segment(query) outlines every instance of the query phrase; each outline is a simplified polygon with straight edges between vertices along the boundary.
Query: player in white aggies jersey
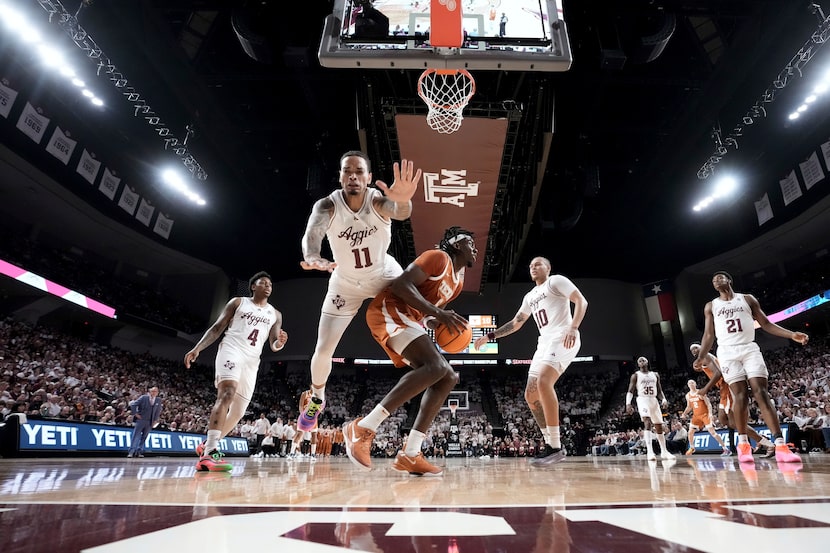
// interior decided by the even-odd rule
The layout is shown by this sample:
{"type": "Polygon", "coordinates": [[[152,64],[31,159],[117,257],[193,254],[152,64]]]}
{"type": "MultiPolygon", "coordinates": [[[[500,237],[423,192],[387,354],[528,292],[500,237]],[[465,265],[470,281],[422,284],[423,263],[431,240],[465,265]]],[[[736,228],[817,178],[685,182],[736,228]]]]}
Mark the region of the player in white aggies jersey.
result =
{"type": "MultiPolygon", "coordinates": [[[[734,402],[732,412],[739,435],[737,448],[739,461],[743,464],[754,464],[747,433],[748,394],[750,389],[774,438],[777,462],[800,462],[800,457],[789,450],[783,437],[777,415],[768,392],[768,371],[759,348],[755,341],[755,321],[768,333],[806,345],[810,337],[804,333],[791,331],[769,321],[756,298],[749,294],[736,293],[732,288],[732,277],[723,270],[713,274],[712,283],[720,295],[706,304],[704,309],[705,327],[698,356],[694,363],[695,367],[702,367],[706,361],[706,357],[716,337],[718,341],[717,356],[724,381],[729,385],[734,402]]],[[[714,384],[711,380],[699,393],[706,394],[714,384]]]]}
{"type": "Polygon", "coordinates": [[[196,470],[229,471],[233,466],[220,460],[223,454],[219,451],[219,440],[227,435],[236,425],[245,413],[253,395],[263,344],[268,343],[273,352],[280,351],[288,339],[287,333],[282,329],[282,314],[267,302],[272,290],[272,280],[266,272],[259,272],[249,280],[249,288],[252,292],[252,297],[235,297],[228,302],[219,318],[205,333],[198,343],[184,356],[184,364],[189,369],[201,352],[224,333],[224,337],[220,343],[215,360],[215,383],[217,390],[217,397],[210,414],[206,441],[197,448],[200,458],[196,470]]]}
{"type": "Polygon", "coordinates": [[[325,386],[331,371],[331,358],[343,334],[364,301],[372,298],[403,272],[398,262],[387,253],[391,240],[391,219],[404,220],[410,217],[412,207],[411,200],[421,176],[421,170],[414,170],[413,162],[405,160],[393,165],[394,179],[392,186],[376,180],[377,185],[383,192],[368,187],[372,180],[370,161],[362,151],[349,151],[341,156],[339,176],[341,188],[314,204],[302,242],[304,260],[300,263],[305,270],[320,270],[332,273],[322,308],[318,329],[318,337],[311,363],[311,389],[314,395],[308,407],[298,418],[298,429],[310,430],[316,423],[325,403],[325,386]],[[328,240],[335,261],[329,261],[320,255],[324,235],[328,240]]]}
{"type": "Polygon", "coordinates": [[[550,275],[551,265],[547,258],[535,257],[529,265],[530,275],[536,286],[524,296],[521,307],[512,320],[494,331],[477,339],[474,345],[478,350],[487,342],[516,332],[532,316],[539,331],[538,345],[529,369],[525,398],[545,440],[545,447],[531,463],[541,465],[553,463],[563,460],[566,452],[561,448],[559,402],[554,386],[578,353],[581,343],[578,329],[586,313],[588,302],[572,281],[561,275],[550,275]],[[575,304],[572,315],[571,303],[575,304]]]}
{"type": "Polygon", "coordinates": [[[641,357],[637,359],[638,371],[632,374],[626,398],[626,409],[628,414],[634,413],[631,403],[635,389],[637,393],[637,408],[645,429],[643,435],[647,450],[647,460],[657,460],[652,445],[652,427],[661,449],[661,458],[665,460],[672,460],[676,457],[667,450],[664,431],[664,424],[661,407],[666,408],[668,404],[661,386],[659,376],[656,372],[650,370],[648,358],[641,357]]]}

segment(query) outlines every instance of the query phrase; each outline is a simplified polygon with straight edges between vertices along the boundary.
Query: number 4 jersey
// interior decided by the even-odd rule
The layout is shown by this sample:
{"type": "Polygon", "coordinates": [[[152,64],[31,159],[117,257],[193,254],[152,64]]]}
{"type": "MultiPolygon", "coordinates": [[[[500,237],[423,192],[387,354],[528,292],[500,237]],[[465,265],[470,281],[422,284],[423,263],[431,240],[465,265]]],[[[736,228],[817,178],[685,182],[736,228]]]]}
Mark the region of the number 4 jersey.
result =
{"type": "Polygon", "coordinates": [[[221,345],[230,347],[249,358],[259,359],[262,353],[263,345],[267,343],[270,331],[276,320],[276,309],[269,304],[261,307],[254,304],[250,297],[241,297],[240,304],[234,313],[233,318],[225,332],[221,345]]]}
{"type": "Polygon", "coordinates": [[[712,311],[716,335],[719,347],[747,344],[755,341],[754,319],[750,307],[743,294],[736,293],[731,300],[726,301],[716,298],[712,300],[712,311]]]}
{"type": "Polygon", "coordinates": [[[562,329],[570,326],[573,321],[569,296],[578,289],[569,279],[561,275],[552,275],[543,283],[535,287],[524,296],[520,311],[526,315],[531,315],[535,321],[540,334],[539,340],[540,344],[547,342],[561,335],[562,329]]]}

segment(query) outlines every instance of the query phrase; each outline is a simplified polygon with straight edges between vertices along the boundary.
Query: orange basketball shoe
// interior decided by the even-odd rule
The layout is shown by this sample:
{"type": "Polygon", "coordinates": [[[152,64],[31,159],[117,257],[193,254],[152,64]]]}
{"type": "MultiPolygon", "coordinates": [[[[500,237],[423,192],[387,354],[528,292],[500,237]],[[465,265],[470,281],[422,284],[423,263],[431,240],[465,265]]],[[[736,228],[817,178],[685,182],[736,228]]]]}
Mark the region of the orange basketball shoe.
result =
{"type": "Polygon", "coordinates": [[[801,459],[799,455],[791,451],[787,444],[777,444],[775,447],[775,458],[778,463],[801,463],[801,459]]]}
{"type": "Polygon", "coordinates": [[[752,449],[751,445],[747,442],[737,443],[738,459],[740,463],[750,463],[754,464],[754,459],[752,453],[752,449]]]}
{"type": "Polygon", "coordinates": [[[441,476],[443,473],[443,469],[429,463],[420,451],[415,457],[408,457],[401,449],[392,464],[392,469],[399,472],[403,472],[418,476],[441,476]]]}
{"type": "Polygon", "coordinates": [[[343,429],[347,456],[355,465],[364,470],[368,471],[372,469],[371,452],[371,447],[376,434],[374,431],[358,426],[358,422],[362,420],[363,416],[344,424],[343,429]]]}

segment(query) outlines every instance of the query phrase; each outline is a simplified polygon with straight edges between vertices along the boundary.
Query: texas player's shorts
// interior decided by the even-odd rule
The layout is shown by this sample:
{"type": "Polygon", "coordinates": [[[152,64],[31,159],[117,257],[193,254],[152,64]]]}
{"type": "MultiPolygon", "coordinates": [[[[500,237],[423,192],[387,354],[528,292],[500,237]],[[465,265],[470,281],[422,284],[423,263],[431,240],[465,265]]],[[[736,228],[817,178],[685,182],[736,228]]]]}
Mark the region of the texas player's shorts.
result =
{"type": "Polygon", "coordinates": [[[700,430],[707,427],[712,426],[712,422],[708,413],[706,413],[699,415],[694,415],[690,423],[690,427],[696,430],[700,430]]]}
{"type": "Polygon", "coordinates": [[[649,417],[654,424],[663,424],[663,420],[662,411],[659,403],[656,397],[648,396],[637,396],[636,401],[637,401],[638,411],[642,420],[649,417]]]}
{"type": "Polygon", "coordinates": [[[259,357],[251,357],[224,343],[220,343],[215,360],[215,383],[217,387],[222,380],[233,380],[238,383],[236,393],[247,400],[251,400],[254,390],[260,361],[259,357]]]}
{"type": "Polygon", "coordinates": [[[410,343],[421,336],[427,335],[426,331],[419,321],[413,315],[404,303],[385,294],[374,299],[370,304],[366,313],[366,320],[373,337],[383,348],[396,367],[401,368],[407,366],[408,362],[402,357],[402,353],[410,343]]]}
{"type": "Polygon", "coordinates": [[[338,317],[353,317],[366,299],[374,298],[380,292],[389,286],[390,282],[400,275],[403,271],[400,265],[392,256],[386,255],[382,273],[369,277],[364,280],[357,280],[348,276],[341,274],[335,269],[329,281],[327,293],[324,300],[321,311],[326,314],[338,317]]]}
{"type": "Polygon", "coordinates": [[[576,340],[574,346],[570,348],[566,348],[563,343],[564,337],[567,331],[567,329],[549,339],[543,343],[539,342],[528,372],[529,376],[539,376],[541,371],[542,367],[546,365],[551,366],[556,370],[560,376],[565,372],[569,365],[577,355],[581,346],[580,332],[576,331],[576,340]]]}
{"type": "Polygon", "coordinates": [[[769,374],[759,347],[755,342],[731,346],[719,346],[717,353],[723,378],[726,383],[730,385],[733,383],[758,377],[768,379],[769,374]]]}

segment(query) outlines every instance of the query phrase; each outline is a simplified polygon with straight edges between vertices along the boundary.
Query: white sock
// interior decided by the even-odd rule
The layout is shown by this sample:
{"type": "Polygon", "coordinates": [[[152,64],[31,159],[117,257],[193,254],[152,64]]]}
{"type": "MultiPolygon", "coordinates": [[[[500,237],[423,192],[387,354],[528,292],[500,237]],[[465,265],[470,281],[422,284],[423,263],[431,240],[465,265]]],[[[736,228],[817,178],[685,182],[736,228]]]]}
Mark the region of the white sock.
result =
{"type": "Polygon", "coordinates": [[[366,428],[376,432],[378,426],[391,414],[379,403],[373,410],[358,423],[358,427],[366,428]]]}
{"type": "Polygon", "coordinates": [[[414,458],[421,452],[421,448],[425,435],[425,434],[412,428],[408,436],[404,453],[407,457],[414,458]]]}
{"type": "Polygon", "coordinates": [[[221,433],[221,431],[217,429],[218,430],[208,430],[206,442],[205,447],[205,453],[209,453],[215,449],[218,449],[221,433]]]}
{"type": "Polygon", "coordinates": [[[315,443],[310,446],[310,452],[313,457],[316,454],[317,444],[315,443]]]}
{"type": "Polygon", "coordinates": [[[762,437],[759,443],[761,445],[766,447],[770,447],[774,445],[768,438],[764,437],[762,437]]]}
{"type": "Polygon", "coordinates": [[[312,384],[311,388],[313,396],[325,401],[325,384],[321,387],[317,387],[312,384]]]}
{"type": "Polygon", "coordinates": [[[784,441],[783,437],[779,437],[775,439],[775,444],[776,446],[781,445],[785,445],[786,442],[784,441]]]}
{"type": "Polygon", "coordinates": [[[550,437],[549,445],[554,448],[561,448],[560,431],[560,426],[548,426],[547,431],[550,437]]]}
{"type": "Polygon", "coordinates": [[[665,435],[662,433],[656,433],[656,438],[663,454],[668,453],[668,451],[666,447],[665,435]]]}
{"type": "Polygon", "coordinates": [[[747,435],[745,434],[739,434],[738,439],[738,444],[745,443],[749,443],[749,440],[747,435]]]}
{"type": "Polygon", "coordinates": [[[644,430],[643,434],[643,438],[646,445],[648,455],[649,454],[653,454],[652,437],[652,432],[649,430],[644,430]]]}

